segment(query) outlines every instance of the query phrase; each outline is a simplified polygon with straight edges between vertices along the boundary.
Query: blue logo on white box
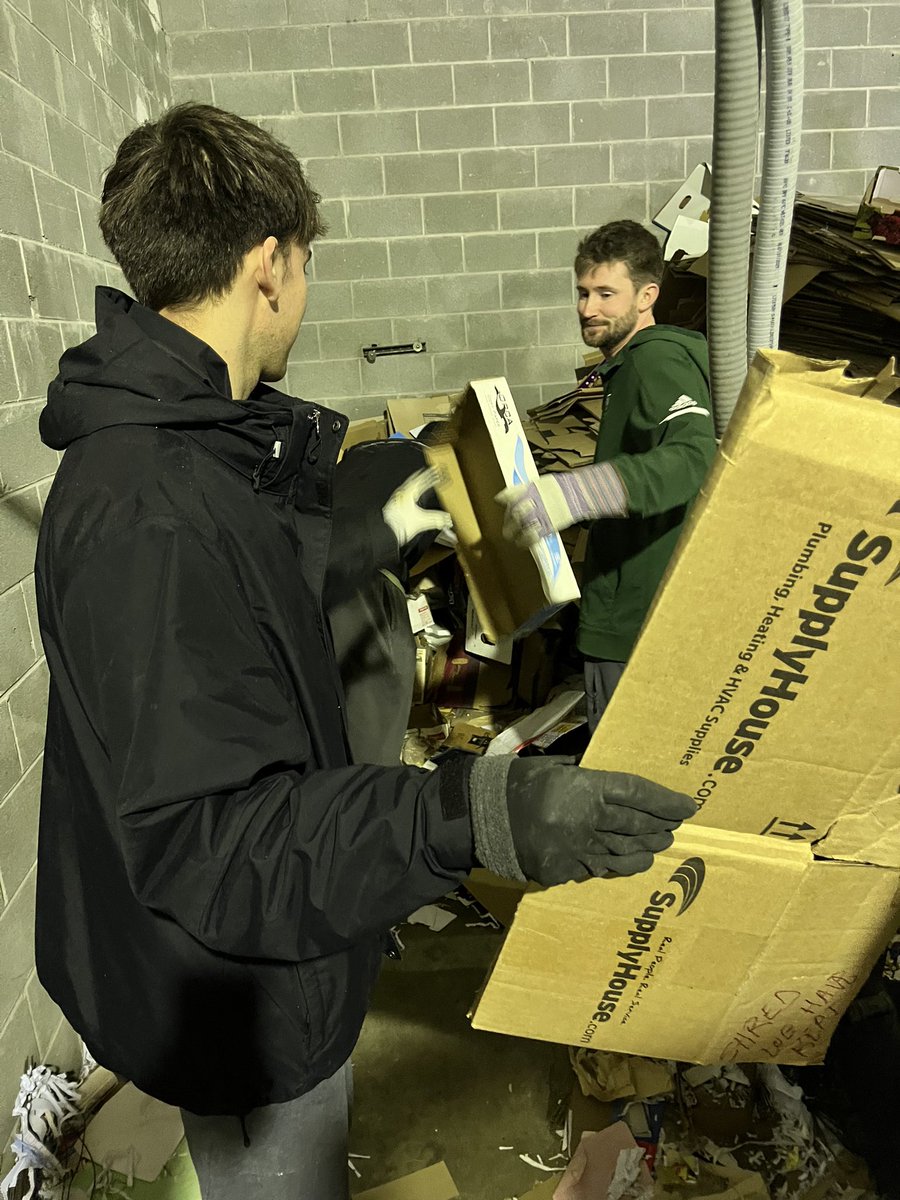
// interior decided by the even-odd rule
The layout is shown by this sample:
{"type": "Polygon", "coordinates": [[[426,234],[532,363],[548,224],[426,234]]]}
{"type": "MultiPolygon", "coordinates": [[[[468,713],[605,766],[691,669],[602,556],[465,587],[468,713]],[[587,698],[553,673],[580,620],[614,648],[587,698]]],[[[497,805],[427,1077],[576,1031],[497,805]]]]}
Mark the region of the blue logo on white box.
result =
{"type": "MultiPolygon", "coordinates": [[[[549,573],[551,580],[555,581],[561,568],[563,552],[561,540],[557,533],[553,533],[540,541],[534,548],[539,557],[544,570],[549,573]]],[[[525,461],[525,443],[520,435],[517,437],[514,455],[513,477],[512,481],[513,485],[526,484],[530,482],[525,461]]]]}

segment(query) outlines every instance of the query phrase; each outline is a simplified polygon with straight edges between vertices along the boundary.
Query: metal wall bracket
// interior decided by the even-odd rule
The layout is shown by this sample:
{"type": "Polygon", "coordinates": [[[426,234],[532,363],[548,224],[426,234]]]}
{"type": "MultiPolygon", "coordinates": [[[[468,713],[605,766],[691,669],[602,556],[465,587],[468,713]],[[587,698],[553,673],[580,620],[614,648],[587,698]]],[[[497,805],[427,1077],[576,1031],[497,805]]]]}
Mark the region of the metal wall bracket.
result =
{"type": "Polygon", "coordinates": [[[409,343],[385,346],[374,344],[362,348],[361,353],[367,362],[374,363],[378,357],[390,355],[411,354],[423,353],[427,349],[425,341],[417,341],[409,343]]]}

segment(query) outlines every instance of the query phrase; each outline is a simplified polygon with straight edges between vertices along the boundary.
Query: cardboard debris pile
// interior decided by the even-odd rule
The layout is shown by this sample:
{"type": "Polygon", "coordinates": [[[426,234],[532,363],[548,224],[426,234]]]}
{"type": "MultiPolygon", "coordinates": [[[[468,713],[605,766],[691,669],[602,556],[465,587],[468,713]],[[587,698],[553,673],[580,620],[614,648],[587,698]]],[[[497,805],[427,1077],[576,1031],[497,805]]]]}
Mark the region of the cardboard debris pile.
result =
{"type": "MultiPolygon", "coordinates": [[[[830,1126],[817,1120],[806,1106],[802,1091],[774,1065],[708,1068],[580,1050],[572,1054],[577,1078],[567,1105],[564,1128],[560,1130],[563,1152],[547,1163],[524,1153],[518,1156],[544,1175],[519,1200],[720,1200],[877,1200],[865,1163],[845,1149],[830,1126]]],[[[357,1196],[357,1200],[453,1200],[460,1195],[446,1165],[441,1163],[357,1196]]]]}
{"type": "Polygon", "coordinates": [[[393,399],[387,402],[384,413],[378,417],[363,418],[351,422],[346,430],[340,453],[342,455],[355,446],[366,442],[384,440],[393,436],[410,436],[432,422],[448,420],[453,405],[461,398],[461,394],[442,394],[423,397],[406,397],[393,399]]]}
{"type": "Polygon", "coordinates": [[[860,240],[853,235],[859,208],[802,196],[796,201],[789,260],[817,274],[784,305],[781,345],[796,352],[821,357],[846,357],[860,370],[876,369],[886,355],[900,353],[900,247],[878,239],[860,240]]]}
{"type": "Polygon", "coordinates": [[[473,1017],[476,1027],[573,1045],[701,1063],[754,1062],[809,1064],[821,1062],[835,1026],[897,929],[900,899],[900,673],[886,648],[900,616],[900,488],[897,475],[900,411],[882,401],[879,380],[848,380],[839,364],[811,363],[777,351],[758,355],[730,426],[620,685],[581,765],[639,773],[694,796],[702,809],[642,876],[569,885],[525,895],[473,1017]]]}
{"type": "MultiPolygon", "coordinates": [[[[565,640],[562,622],[573,620],[579,589],[570,558],[577,549],[578,535],[546,538],[531,551],[511,545],[502,535],[503,508],[493,498],[506,486],[535,478],[538,469],[512,396],[504,378],[475,381],[459,393],[389,401],[383,418],[352,423],[347,433],[351,444],[388,436],[417,436],[427,424],[432,427],[426,443],[428,456],[444,473],[438,491],[442,504],[454,516],[455,546],[435,545],[412,570],[408,587],[412,628],[417,642],[416,676],[412,709],[402,757],[405,764],[427,765],[444,751],[457,750],[483,755],[500,734],[495,751],[543,753],[586,726],[581,685],[563,687],[566,675],[579,670],[575,659],[559,653],[565,640]],[[446,426],[435,433],[433,421],[446,426]]],[[[599,398],[573,394],[564,411],[577,410],[577,420],[596,430],[596,421],[582,403],[598,412],[599,398]]],[[[583,750],[586,736],[576,746],[583,750]]]]}
{"type": "MultiPolygon", "coordinates": [[[[897,196],[896,168],[880,167],[860,205],[846,200],[798,195],[795,204],[786,277],[780,341],[782,349],[822,359],[846,358],[857,372],[877,371],[887,356],[900,353],[900,200],[897,196]]],[[[707,260],[703,243],[692,243],[681,257],[666,254],[670,260],[657,310],[657,319],[695,329],[705,330],[707,260]]]]}
{"type": "Polygon", "coordinates": [[[865,1165],[845,1149],[829,1126],[815,1119],[805,1103],[802,1090],[773,1065],[704,1067],[582,1050],[571,1052],[577,1079],[568,1103],[566,1135],[573,1150],[599,1130],[624,1129],[632,1136],[653,1176],[652,1199],[716,1196],[737,1200],[855,1200],[873,1190],[865,1165]]]}
{"type": "MultiPolygon", "coordinates": [[[[466,637],[463,621],[471,625],[473,611],[462,586],[436,609],[439,621],[416,637],[419,672],[402,758],[409,765],[426,766],[444,751],[458,750],[477,755],[508,752],[557,753],[581,733],[580,750],[587,741],[583,693],[579,686],[556,685],[557,649],[561,644],[562,632],[553,626],[531,633],[524,641],[511,645],[509,662],[497,661],[479,652],[485,648],[466,637]],[[452,633],[445,626],[457,626],[452,633]]],[[[432,590],[431,579],[412,582],[413,588],[425,586],[432,590]]]]}
{"type": "Polygon", "coordinates": [[[572,679],[580,667],[573,654],[561,656],[566,622],[571,626],[579,593],[577,574],[584,557],[584,532],[577,529],[545,539],[530,551],[511,545],[502,534],[503,509],[493,498],[503,487],[532,479],[553,460],[559,466],[574,466],[592,458],[601,405],[601,390],[589,378],[568,394],[533,412],[524,426],[504,378],[475,381],[458,393],[388,401],[383,417],[351,423],[344,447],[389,436],[417,436],[428,424],[428,457],[444,474],[438,491],[442,504],[454,516],[455,547],[436,545],[414,567],[409,585],[411,622],[417,641],[416,681],[403,762],[425,766],[443,751],[455,749],[484,754],[498,734],[504,734],[494,753],[531,747],[533,753],[546,752],[557,740],[586,726],[581,690],[572,679]],[[546,708],[550,695],[574,690],[574,700],[546,708]],[[433,422],[444,422],[447,428],[436,435],[433,422]]]}
{"type": "Polygon", "coordinates": [[[529,411],[529,419],[524,424],[525,433],[538,469],[542,473],[571,469],[592,464],[602,410],[603,389],[602,382],[593,370],[587,369],[576,387],[567,393],[529,411]]]}

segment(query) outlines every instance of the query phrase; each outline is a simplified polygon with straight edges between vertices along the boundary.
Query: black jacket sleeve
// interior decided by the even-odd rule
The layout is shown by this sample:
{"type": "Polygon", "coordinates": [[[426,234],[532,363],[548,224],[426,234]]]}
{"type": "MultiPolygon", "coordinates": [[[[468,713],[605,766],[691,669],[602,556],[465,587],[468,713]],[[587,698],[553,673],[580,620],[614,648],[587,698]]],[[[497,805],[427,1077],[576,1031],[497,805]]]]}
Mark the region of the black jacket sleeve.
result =
{"type": "Polygon", "coordinates": [[[221,552],[192,529],[152,520],[94,551],[66,589],[62,611],[68,673],[108,759],[108,794],[101,796],[134,891],[142,903],[175,921],[211,949],[235,955],[297,961],[332,952],[372,932],[381,931],[450,889],[474,863],[466,762],[435,771],[358,765],[325,770],[312,767],[309,733],[292,690],[264,642],[252,608],[224,566],[221,552]]]}

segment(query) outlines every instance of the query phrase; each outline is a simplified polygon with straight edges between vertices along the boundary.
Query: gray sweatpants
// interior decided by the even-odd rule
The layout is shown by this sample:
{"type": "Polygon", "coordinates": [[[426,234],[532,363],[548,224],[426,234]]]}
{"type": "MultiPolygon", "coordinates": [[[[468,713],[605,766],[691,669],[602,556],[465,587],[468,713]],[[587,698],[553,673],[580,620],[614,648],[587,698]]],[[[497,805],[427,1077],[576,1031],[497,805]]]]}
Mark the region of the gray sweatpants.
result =
{"type": "Polygon", "coordinates": [[[246,1147],[241,1121],[235,1116],[200,1116],[181,1110],[190,1155],[197,1173],[202,1200],[349,1200],[348,1165],[349,1114],[352,1101],[352,1075],[349,1059],[334,1075],[297,1100],[251,1110],[244,1122],[249,1143],[246,1147]]]}
{"type": "Polygon", "coordinates": [[[593,734],[609,704],[626,666],[624,662],[609,660],[586,660],[584,664],[584,680],[589,731],[593,734]]]}

